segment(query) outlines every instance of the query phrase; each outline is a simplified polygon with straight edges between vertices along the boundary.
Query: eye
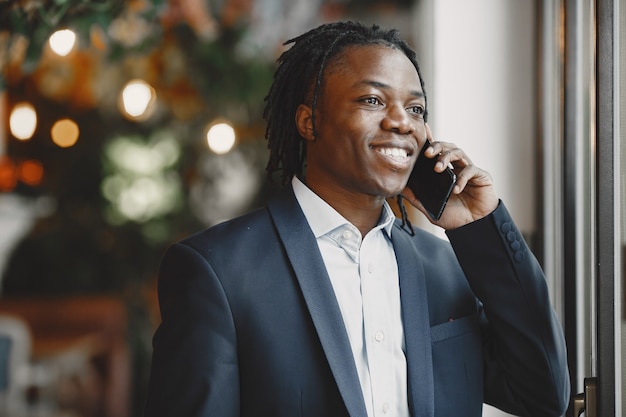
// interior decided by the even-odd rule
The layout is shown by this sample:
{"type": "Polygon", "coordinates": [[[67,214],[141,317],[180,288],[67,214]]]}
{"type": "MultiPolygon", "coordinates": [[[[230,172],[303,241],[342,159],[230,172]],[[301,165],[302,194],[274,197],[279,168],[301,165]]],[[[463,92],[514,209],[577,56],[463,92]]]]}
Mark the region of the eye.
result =
{"type": "Polygon", "coordinates": [[[424,115],[425,111],[424,107],[420,105],[416,105],[407,108],[407,111],[415,115],[422,116],[424,115]]]}
{"type": "Polygon", "coordinates": [[[371,105],[380,105],[383,103],[376,97],[366,97],[368,98],[364,98],[363,101],[364,102],[371,105]]]}

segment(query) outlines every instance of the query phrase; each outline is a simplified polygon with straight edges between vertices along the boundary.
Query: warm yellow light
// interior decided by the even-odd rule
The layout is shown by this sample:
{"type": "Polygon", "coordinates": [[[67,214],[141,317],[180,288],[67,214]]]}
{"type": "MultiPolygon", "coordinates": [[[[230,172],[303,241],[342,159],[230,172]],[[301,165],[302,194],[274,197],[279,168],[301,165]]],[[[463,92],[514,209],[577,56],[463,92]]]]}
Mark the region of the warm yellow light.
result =
{"type": "Polygon", "coordinates": [[[28,103],[18,103],[13,109],[11,113],[9,123],[11,134],[16,138],[20,140],[27,140],[33,137],[37,124],[37,115],[33,106],[28,103]]]}
{"type": "Polygon", "coordinates": [[[225,122],[217,123],[211,126],[207,133],[207,140],[209,148],[216,154],[224,154],[229,152],[234,146],[236,139],[235,130],[231,125],[225,122]]]}
{"type": "Polygon", "coordinates": [[[70,119],[63,119],[56,121],[51,130],[51,137],[53,142],[58,146],[64,148],[70,147],[74,145],[77,141],[79,136],[80,131],[78,126],[75,122],[70,119]]]}
{"type": "Polygon", "coordinates": [[[142,80],[132,80],[122,89],[121,98],[122,111],[128,116],[133,119],[146,119],[151,113],[156,97],[155,91],[149,84],[142,80]]]}
{"type": "Polygon", "coordinates": [[[49,44],[53,52],[60,56],[66,56],[71,51],[74,46],[76,40],[76,36],[74,32],[68,29],[63,29],[55,32],[50,36],[49,40],[49,44]]]}

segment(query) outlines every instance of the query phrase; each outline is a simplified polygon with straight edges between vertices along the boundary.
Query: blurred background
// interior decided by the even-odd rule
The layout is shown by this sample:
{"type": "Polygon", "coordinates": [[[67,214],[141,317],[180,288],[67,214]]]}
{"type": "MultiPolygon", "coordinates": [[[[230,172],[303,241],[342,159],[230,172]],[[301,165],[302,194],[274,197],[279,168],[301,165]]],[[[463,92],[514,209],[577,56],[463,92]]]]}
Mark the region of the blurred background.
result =
{"type": "MultiPolygon", "coordinates": [[[[568,199],[556,198],[562,193],[561,150],[563,103],[563,2],[575,11],[578,2],[592,8],[594,1],[425,0],[0,0],[0,327],[12,337],[0,342],[0,357],[11,351],[11,361],[0,362],[0,416],[83,417],[141,417],[151,356],[151,337],[160,320],[156,296],[156,279],[161,256],[169,244],[191,233],[260,206],[275,189],[264,178],[267,155],[261,112],[283,42],[324,22],[348,19],[397,28],[417,51],[428,94],[430,123],[436,139],[455,142],[495,178],[498,191],[546,269],[553,301],[560,316],[567,312],[564,278],[561,212],[568,199]]],[[[413,222],[442,236],[417,213],[411,212],[413,222]]],[[[485,416],[505,415],[486,406],[485,416]]],[[[578,388],[587,369],[578,371],[578,388]]],[[[573,273],[585,276],[586,266],[573,273]]],[[[585,12],[577,13],[584,19],[593,19],[585,12]]]]}
{"type": "MultiPolygon", "coordinates": [[[[22,326],[25,364],[17,375],[20,402],[7,405],[10,415],[133,417],[141,415],[149,369],[152,334],[159,320],[155,280],[162,252],[172,241],[261,205],[273,190],[266,181],[264,169],[267,155],[261,112],[282,42],[324,22],[351,19],[398,28],[419,54],[430,102],[433,132],[466,148],[509,189],[508,181],[525,193],[509,192],[510,204],[524,232],[531,238],[535,232],[533,183],[535,179],[532,159],[535,147],[532,100],[534,75],[535,9],[534,2],[441,2],[406,0],[128,0],[25,0],[0,2],[0,303],[0,311],[18,321],[16,331],[22,326]],[[489,113],[489,129],[472,121],[480,113],[489,113]],[[529,122],[510,129],[514,114],[529,122]],[[510,94],[516,97],[514,104],[504,97],[510,94]]],[[[429,225],[417,216],[415,223],[429,225]]]]}

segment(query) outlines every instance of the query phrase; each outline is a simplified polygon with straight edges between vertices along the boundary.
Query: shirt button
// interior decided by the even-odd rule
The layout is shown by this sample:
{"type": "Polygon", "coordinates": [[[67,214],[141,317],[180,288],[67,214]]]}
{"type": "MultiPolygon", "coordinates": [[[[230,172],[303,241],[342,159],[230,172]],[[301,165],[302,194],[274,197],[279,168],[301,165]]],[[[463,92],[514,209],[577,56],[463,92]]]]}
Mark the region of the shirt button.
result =
{"type": "Polygon", "coordinates": [[[389,410],[390,408],[389,403],[385,402],[382,407],[382,412],[386,414],[389,410]]]}
{"type": "Polygon", "coordinates": [[[344,239],[350,239],[352,237],[352,233],[348,230],[344,231],[342,235],[344,239]]]}
{"type": "Polygon", "coordinates": [[[384,333],[382,331],[378,331],[375,335],[375,339],[377,342],[381,342],[384,338],[384,333]]]}
{"type": "Polygon", "coordinates": [[[368,272],[371,273],[372,273],[374,269],[374,265],[373,264],[369,264],[368,267],[368,272]]]}

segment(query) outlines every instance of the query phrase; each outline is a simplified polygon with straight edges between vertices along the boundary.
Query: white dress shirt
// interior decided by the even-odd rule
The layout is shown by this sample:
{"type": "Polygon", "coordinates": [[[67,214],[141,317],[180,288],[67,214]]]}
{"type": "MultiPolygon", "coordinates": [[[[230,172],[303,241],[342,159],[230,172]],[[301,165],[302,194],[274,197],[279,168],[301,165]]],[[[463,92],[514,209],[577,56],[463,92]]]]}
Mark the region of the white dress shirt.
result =
{"type": "Polygon", "coordinates": [[[369,417],[391,416],[396,417],[408,417],[406,362],[404,351],[404,338],[400,305],[400,296],[397,263],[390,238],[395,217],[389,205],[385,203],[378,225],[363,238],[358,229],[306,186],[295,176],[292,183],[296,198],[315,236],[337,299],[351,346],[367,411],[369,417]]]}

